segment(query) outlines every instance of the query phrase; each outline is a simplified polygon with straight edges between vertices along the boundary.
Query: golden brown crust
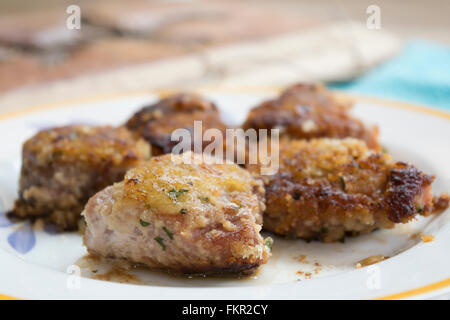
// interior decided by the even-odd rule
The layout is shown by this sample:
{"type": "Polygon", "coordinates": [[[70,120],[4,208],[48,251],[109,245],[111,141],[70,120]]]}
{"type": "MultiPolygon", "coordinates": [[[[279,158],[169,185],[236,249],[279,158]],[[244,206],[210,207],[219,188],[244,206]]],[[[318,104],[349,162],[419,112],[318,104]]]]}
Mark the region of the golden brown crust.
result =
{"type": "Polygon", "coordinates": [[[139,159],[142,154],[148,153],[146,144],[140,140],[136,141],[127,129],[121,127],[115,128],[109,126],[97,127],[82,125],[71,125],[60,127],[41,131],[33,137],[25,142],[23,148],[24,156],[31,159],[39,165],[51,163],[56,164],[73,163],[74,161],[87,163],[100,167],[104,167],[114,165],[132,163],[139,159]]]}
{"type": "MultiPolygon", "coordinates": [[[[261,181],[256,180],[246,171],[233,163],[219,164],[209,164],[201,161],[190,164],[172,162],[170,154],[156,157],[129,171],[126,175],[124,181],[104,190],[91,199],[86,207],[84,214],[87,224],[84,242],[90,250],[105,257],[124,258],[134,263],[140,263],[155,268],[162,268],[177,272],[193,274],[202,273],[250,272],[267,261],[269,251],[259,233],[261,229],[264,191],[261,181]]],[[[176,159],[181,160],[181,156],[173,155],[176,159]]]]}
{"type": "Polygon", "coordinates": [[[398,223],[408,221],[417,214],[418,211],[422,212],[426,214],[432,211],[433,205],[431,199],[424,202],[423,207],[417,207],[417,197],[421,196],[426,188],[430,188],[433,181],[434,177],[424,174],[414,167],[405,163],[398,162],[390,169],[388,182],[386,188],[385,194],[388,207],[388,218],[393,222],[398,223]]]}
{"type": "Polygon", "coordinates": [[[433,197],[433,213],[435,214],[439,214],[449,208],[450,204],[450,197],[449,195],[444,193],[439,196],[433,197]]]}
{"type": "MultiPolygon", "coordinates": [[[[348,138],[343,140],[335,139],[314,139],[309,141],[284,139],[280,140],[280,170],[273,176],[263,176],[266,190],[266,210],[264,214],[264,228],[279,234],[309,239],[318,239],[328,242],[340,240],[347,234],[355,234],[366,233],[378,228],[392,228],[395,223],[409,221],[418,214],[429,215],[433,209],[430,187],[433,177],[422,173],[411,165],[399,162],[393,162],[387,154],[373,152],[360,140],[348,138]]],[[[252,172],[257,172],[258,167],[248,166],[252,172]]]]}
{"type": "Polygon", "coordinates": [[[96,127],[77,125],[43,130],[25,142],[23,149],[19,196],[11,215],[21,218],[33,218],[42,217],[46,223],[54,223],[62,230],[72,230],[78,228],[78,220],[86,202],[95,193],[113,183],[121,180],[128,169],[135,166],[141,161],[149,158],[149,146],[145,141],[141,140],[136,141],[130,132],[124,128],[102,127],[96,127]]]}
{"type": "Polygon", "coordinates": [[[360,120],[355,118],[348,113],[351,106],[348,102],[340,101],[324,87],[318,84],[297,84],[287,88],[277,99],[265,101],[251,110],[243,126],[244,129],[254,128],[255,129],[272,129],[277,128],[281,130],[279,134],[296,139],[308,139],[324,137],[337,138],[353,137],[361,139],[365,141],[369,147],[378,151],[380,150],[378,139],[378,129],[376,126],[370,127],[365,126],[360,120]]]}
{"type": "MultiPolygon", "coordinates": [[[[171,142],[171,136],[172,132],[177,129],[188,129],[192,134],[195,120],[202,121],[203,129],[203,133],[206,129],[215,128],[224,132],[226,125],[221,121],[219,112],[215,104],[197,95],[191,94],[178,94],[161,100],[156,103],[146,107],[139,111],[130,118],[126,124],[126,127],[145,139],[152,145],[152,151],[153,155],[170,153],[172,149],[178,142],[171,142]]],[[[209,143],[205,142],[204,147],[209,143]]]]}

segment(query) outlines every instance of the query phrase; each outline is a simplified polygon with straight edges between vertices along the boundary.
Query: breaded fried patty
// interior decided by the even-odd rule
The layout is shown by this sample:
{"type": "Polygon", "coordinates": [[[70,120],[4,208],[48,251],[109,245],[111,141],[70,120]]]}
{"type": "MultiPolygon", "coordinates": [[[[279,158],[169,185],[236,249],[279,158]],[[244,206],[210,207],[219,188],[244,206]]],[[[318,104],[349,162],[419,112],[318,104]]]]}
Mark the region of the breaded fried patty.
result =
{"type": "Polygon", "coordinates": [[[46,223],[54,223],[62,230],[70,230],[77,229],[81,213],[88,199],[97,192],[109,185],[122,180],[127,170],[150,157],[150,147],[144,140],[135,141],[131,133],[124,128],[102,127],[96,127],[77,125],[57,128],[41,131],[26,142],[23,147],[21,176],[20,181],[19,196],[11,215],[22,218],[35,218],[42,217],[46,223]]]}
{"type": "MultiPolygon", "coordinates": [[[[351,138],[341,139],[324,139],[298,140],[282,139],[280,143],[279,172],[272,176],[263,176],[266,192],[266,210],[264,214],[264,229],[272,231],[278,234],[306,239],[317,239],[326,242],[331,242],[344,239],[345,235],[354,235],[366,233],[378,228],[392,228],[397,223],[406,223],[418,215],[428,216],[433,212],[433,198],[431,192],[431,184],[434,177],[420,171],[410,164],[392,161],[389,155],[369,150],[363,141],[351,138]]],[[[249,166],[249,170],[257,174],[258,166],[249,166]]]]}
{"type": "Polygon", "coordinates": [[[243,126],[245,130],[250,128],[257,129],[272,129],[276,128],[280,129],[280,135],[296,139],[308,139],[324,137],[335,138],[339,138],[352,137],[364,140],[369,147],[379,151],[380,147],[378,141],[378,128],[375,126],[370,127],[363,124],[360,120],[355,118],[349,114],[351,103],[340,101],[330,92],[324,86],[317,84],[296,84],[286,89],[278,98],[271,100],[267,100],[251,110],[243,126]]]}
{"type": "MultiPolygon", "coordinates": [[[[124,181],[107,188],[90,199],[83,214],[87,224],[84,240],[89,252],[105,257],[126,259],[131,262],[151,267],[164,269],[179,273],[197,274],[206,273],[251,273],[268,259],[269,250],[260,234],[262,218],[264,190],[261,181],[255,180],[247,171],[232,163],[220,164],[207,164],[203,162],[188,164],[179,164],[171,161],[171,154],[155,157],[138,167],[127,172],[124,181]]],[[[188,157],[199,159],[189,151],[188,157]]],[[[178,160],[183,156],[174,155],[178,160]]]]}
{"type": "MultiPolygon", "coordinates": [[[[219,112],[215,104],[195,94],[177,94],[161,100],[154,104],[143,108],[131,117],[126,124],[127,128],[142,137],[150,143],[152,147],[152,154],[155,155],[170,153],[178,141],[171,141],[172,132],[177,129],[188,129],[193,135],[194,125],[194,121],[202,121],[202,127],[203,131],[211,128],[215,128],[223,132],[226,128],[225,124],[221,121],[219,112]]],[[[209,143],[205,142],[203,148],[209,143]]]]}

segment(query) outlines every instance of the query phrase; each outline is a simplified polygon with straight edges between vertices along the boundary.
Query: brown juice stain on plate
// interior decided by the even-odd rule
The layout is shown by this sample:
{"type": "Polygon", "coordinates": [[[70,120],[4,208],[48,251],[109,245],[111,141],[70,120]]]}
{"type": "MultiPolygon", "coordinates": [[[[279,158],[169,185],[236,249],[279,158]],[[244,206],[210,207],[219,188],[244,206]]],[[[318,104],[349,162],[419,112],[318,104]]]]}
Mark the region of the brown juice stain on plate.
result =
{"type": "MultiPolygon", "coordinates": [[[[297,271],[296,274],[305,277],[302,279],[312,279],[313,275],[317,275],[321,272],[323,268],[321,264],[317,261],[316,260],[313,264],[314,268],[311,272],[307,272],[300,270],[297,271]]],[[[310,262],[306,260],[307,256],[302,254],[294,259],[303,264],[311,264],[310,262]]],[[[301,277],[300,279],[296,279],[298,280],[302,280],[301,277]]]]}
{"type": "Polygon", "coordinates": [[[356,268],[360,268],[374,264],[385,260],[389,258],[389,257],[381,255],[374,255],[369,257],[368,257],[357,262],[356,264],[356,268]]]}
{"type": "Polygon", "coordinates": [[[142,283],[139,278],[135,275],[131,274],[125,269],[118,267],[112,267],[109,271],[103,274],[96,274],[92,276],[92,279],[108,281],[123,283],[139,284],[143,284],[142,283]]]}
{"type": "Polygon", "coordinates": [[[209,280],[216,280],[231,281],[238,280],[243,281],[252,280],[256,280],[261,268],[256,269],[254,273],[250,275],[215,274],[211,275],[207,274],[180,274],[171,272],[166,270],[150,268],[144,265],[134,264],[122,259],[114,259],[104,258],[94,254],[90,253],[79,259],[75,264],[83,270],[88,271],[87,277],[93,279],[106,281],[144,285],[150,285],[155,284],[150,281],[141,279],[132,272],[139,272],[137,271],[147,272],[169,278],[179,280],[185,281],[202,279],[209,280]]]}
{"type": "Polygon", "coordinates": [[[130,271],[136,270],[136,266],[127,262],[128,261],[120,260],[106,259],[98,256],[94,254],[89,254],[79,259],[76,263],[81,269],[88,270],[90,274],[88,276],[89,278],[99,280],[122,283],[139,284],[143,284],[139,277],[130,271]]]}

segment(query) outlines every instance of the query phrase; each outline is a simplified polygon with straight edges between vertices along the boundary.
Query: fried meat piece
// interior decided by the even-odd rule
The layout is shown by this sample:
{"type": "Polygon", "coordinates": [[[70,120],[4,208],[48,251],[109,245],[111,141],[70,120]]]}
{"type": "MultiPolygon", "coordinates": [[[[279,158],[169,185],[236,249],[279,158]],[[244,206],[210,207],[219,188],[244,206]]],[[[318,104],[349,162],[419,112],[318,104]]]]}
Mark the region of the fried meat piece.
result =
{"type": "Polygon", "coordinates": [[[155,157],[138,167],[127,172],[124,181],[107,188],[90,199],[83,214],[87,223],[84,242],[90,253],[109,258],[121,258],[137,264],[142,264],[152,268],[168,270],[173,272],[191,274],[226,273],[236,273],[251,274],[260,265],[266,263],[270,252],[260,234],[262,219],[264,189],[261,181],[255,179],[245,170],[230,162],[223,164],[208,164],[199,160],[199,156],[189,151],[182,155],[169,154],[155,157]],[[185,154],[196,161],[191,164],[180,163],[171,160],[171,155],[180,161],[185,154]]]}
{"type": "MultiPolygon", "coordinates": [[[[150,143],[152,147],[152,154],[156,155],[170,153],[178,141],[171,141],[172,132],[177,129],[186,129],[190,131],[193,136],[194,129],[194,121],[202,121],[202,131],[212,128],[225,132],[226,126],[221,120],[219,112],[215,104],[195,94],[177,94],[163,99],[152,105],[145,107],[133,115],[126,124],[127,128],[142,137],[150,143]]],[[[203,148],[210,142],[202,142],[203,148]]]]}
{"type": "MultiPolygon", "coordinates": [[[[315,239],[330,242],[341,240],[347,235],[354,235],[368,233],[378,228],[393,228],[396,223],[406,223],[418,215],[428,216],[433,213],[433,199],[430,186],[435,177],[423,173],[410,164],[392,161],[389,155],[370,150],[363,141],[351,138],[341,139],[323,139],[303,140],[280,139],[279,170],[274,176],[262,176],[265,183],[267,208],[264,214],[264,229],[283,235],[311,240],[315,239]]],[[[253,172],[257,174],[258,166],[247,166],[253,172]]],[[[440,207],[444,206],[445,198],[441,198],[440,207]]]]}
{"type": "Polygon", "coordinates": [[[374,126],[370,127],[365,125],[359,120],[349,114],[351,103],[340,101],[330,92],[324,86],[317,84],[297,84],[288,88],[276,99],[264,101],[259,105],[251,110],[243,126],[245,130],[250,128],[257,129],[272,129],[276,128],[280,129],[280,135],[296,139],[308,139],[324,137],[335,138],[339,138],[352,137],[364,140],[369,147],[378,151],[380,150],[378,139],[378,127],[374,126]]]}
{"type": "Polygon", "coordinates": [[[77,230],[81,212],[90,197],[107,186],[122,180],[127,170],[150,157],[150,147],[144,140],[135,141],[132,134],[124,128],[102,127],[95,127],[80,125],[75,125],[43,130],[28,140],[23,144],[22,165],[19,190],[19,197],[10,216],[24,218],[43,218],[44,222],[56,224],[60,230],[77,230]]]}

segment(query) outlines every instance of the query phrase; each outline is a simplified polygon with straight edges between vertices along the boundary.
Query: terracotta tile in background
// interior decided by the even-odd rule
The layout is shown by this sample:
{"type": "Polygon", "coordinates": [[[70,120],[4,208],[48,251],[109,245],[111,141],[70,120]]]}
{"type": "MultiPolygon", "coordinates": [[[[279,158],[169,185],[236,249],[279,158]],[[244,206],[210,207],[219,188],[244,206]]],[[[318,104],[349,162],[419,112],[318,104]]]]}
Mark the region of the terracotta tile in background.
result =
{"type": "Polygon", "coordinates": [[[48,11],[36,12],[31,12],[20,14],[12,14],[0,17],[0,44],[24,50],[38,51],[68,50],[74,48],[81,43],[93,40],[97,38],[106,36],[110,31],[87,25],[79,30],[70,30],[66,28],[66,22],[67,14],[62,8],[48,11]]]}
{"type": "Polygon", "coordinates": [[[50,59],[49,55],[16,54],[12,57],[8,58],[4,63],[0,62],[0,90],[6,91],[18,87],[32,84],[60,79],[64,79],[86,73],[93,72],[113,67],[171,57],[187,52],[182,46],[148,41],[137,41],[132,39],[118,38],[109,38],[100,40],[79,48],[70,54],[70,57],[56,57],[54,58],[62,60],[56,63],[44,62],[45,58],[50,59]]]}
{"type": "Polygon", "coordinates": [[[74,74],[100,70],[106,68],[150,61],[158,59],[167,58],[182,54],[188,51],[182,46],[174,44],[170,44],[147,40],[148,41],[139,41],[134,39],[122,38],[109,38],[107,39],[102,39],[81,48],[74,52],[70,59],[60,66],[61,70],[66,74],[74,74]]]}
{"type": "Polygon", "coordinates": [[[130,1],[125,2],[112,2],[106,6],[102,3],[93,2],[84,8],[84,20],[90,24],[104,27],[112,29],[118,33],[125,35],[144,36],[148,37],[168,26],[173,24],[177,24],[188,21],[205,20],[216,20],[218,17],[223,16],[225,3],[213,6],[203,1],[202,2],[196,1],[195,3],[189,2],[184,3],[180,2],[168,2],[164,3],[160,2],[130,1]]]}
{"type": "Polygon", "coordinates": [[[81,4],[83,21],[81,31],[65,29],[65,8],[54,9],[45,11],[3,16],[0,20],[0,44],[8,54],[2,54],[0,49],[0,92],[23,86],[72,77],[86,73],[165,58],[186,53],[192,53],[208,48],[253,39],[257,39],[309,27],[319,23],[317,20],[299,16],[282,9],[270,9],[256,5],[245,5],[237,1],[213,1],[171,2],[167,3],[142,1],[112,2],[93,2],[81,4]]]}
{"type": "Polygon", "coordinates": [[[91,24],[111,28],[124,35],[134,35],[146,38],[157,38],[167,41],[173,41],[181,43],[197,42],[215,45],[236,41],[255,39],[294,30],[321,22],[316,18],[312,18],[300,12],[292,12],[282,7],[276,9],[254,4],[246,4],[241,1],[212,1],[166,2],[168,3],[135,1],[124,3],[112,3],[106,7],[101,4],[94,4],[85,10],[85,19],[91,24]]]}

